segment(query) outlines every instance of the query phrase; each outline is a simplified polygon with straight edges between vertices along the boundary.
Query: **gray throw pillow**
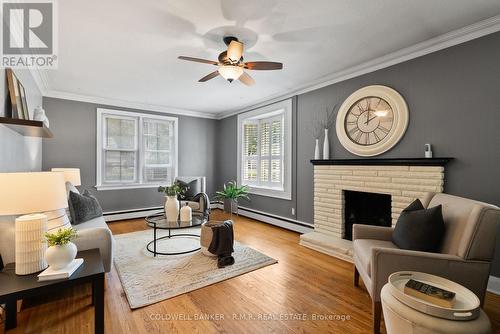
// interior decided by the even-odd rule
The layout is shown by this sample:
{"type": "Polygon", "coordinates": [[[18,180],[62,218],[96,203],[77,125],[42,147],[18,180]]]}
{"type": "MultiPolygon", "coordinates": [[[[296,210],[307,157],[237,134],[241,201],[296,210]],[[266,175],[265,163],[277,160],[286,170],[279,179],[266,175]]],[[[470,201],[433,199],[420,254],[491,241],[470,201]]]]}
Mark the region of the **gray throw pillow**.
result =
{"type": "Polygon", "coordinates": [[[186,182],[179,180],[178,181],[181,186],[186,188],[186,191],[183,197],[187,199],[192,198],[201,192],[201,183],[199,179],[195,179],[189,182],[186,182]]]}
{"type": "Polygon", "coordinates": [[[442,206],[440,205],[431,208],[425,209],[419,199],[417,199],[401,212],[392,235],[392,240],[395,245],[402,249],[429,252],[438,252],[440,248],[443,237],[444,239],[445,227],[442,212],[442,206]]]}
{"type": "Polygon", "coordinates": [[[69,192],[69,206],[72,219],[72,224],[74,225],[85,222],[98,217],[102,216],[102,210],[97,199],[90,194],[88,190],[84,190],[83,194],[79,194],[72,191],[69,192]]]}

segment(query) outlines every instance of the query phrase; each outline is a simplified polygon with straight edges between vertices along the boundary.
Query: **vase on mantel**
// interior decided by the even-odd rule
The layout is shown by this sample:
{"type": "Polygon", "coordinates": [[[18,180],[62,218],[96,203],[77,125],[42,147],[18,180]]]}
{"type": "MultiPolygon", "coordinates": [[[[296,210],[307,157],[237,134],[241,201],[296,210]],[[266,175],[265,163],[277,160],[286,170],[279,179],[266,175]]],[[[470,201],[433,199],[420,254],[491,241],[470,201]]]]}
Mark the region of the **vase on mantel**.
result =
{"type": "Polygon", "coordinates": [[[328,129],[325,128],[324,131],[324,135],[323,152],[323,158],[324,160],[328,160],[329,158],[329,153],[330,149],[329,146],[328,129]]]}
{"type": "Polygon", "coordinates": [[[315,160],[319,160],[320,158],[320,152],[319,143],[319,139],[315,139],[315,143],[314,158],[315,160]]]}
{"type": "Polygon", "coordinates": [[[168,222],[176,222],[178,219],[180,207],[179,209],[179,202],[176,196],[165,196],[166,200],[164,208],[165,212],[165,216],[168,222]]]}

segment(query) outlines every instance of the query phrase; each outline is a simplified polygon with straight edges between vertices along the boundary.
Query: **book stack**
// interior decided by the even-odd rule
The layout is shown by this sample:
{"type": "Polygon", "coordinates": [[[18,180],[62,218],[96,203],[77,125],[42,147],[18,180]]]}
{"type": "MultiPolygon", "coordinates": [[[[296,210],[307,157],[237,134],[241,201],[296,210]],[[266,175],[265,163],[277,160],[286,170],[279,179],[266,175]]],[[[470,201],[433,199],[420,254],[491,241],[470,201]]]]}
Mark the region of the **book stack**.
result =
{"type": "Polygon", "coordinates": [[[80,258],[76,258],[69,265],[64,268],[56,270],[49,266],[48,268],[38,275],[38,281],[44,281],[64,279],[68,278],[83,264],[84,260],[80,258]]]}
{"type": "Polygon", "coordinates": [[[439,288],[416,280],[410,279],[405,285],[404,289],[404,293],[436,305],[447,308],[452,308],[455,300],[455,293],[450,291],[439,288]]]}

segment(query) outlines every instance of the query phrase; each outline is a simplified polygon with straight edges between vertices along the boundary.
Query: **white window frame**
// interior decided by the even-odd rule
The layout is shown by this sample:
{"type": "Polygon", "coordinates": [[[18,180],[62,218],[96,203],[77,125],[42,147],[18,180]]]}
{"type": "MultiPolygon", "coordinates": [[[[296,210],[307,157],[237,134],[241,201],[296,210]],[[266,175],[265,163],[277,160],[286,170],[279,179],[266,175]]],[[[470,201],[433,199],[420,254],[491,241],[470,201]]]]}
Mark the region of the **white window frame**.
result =
{"type": "MultiPolygon", "coordinates": [[[[283,152],[284,156],[282,169],[283,181],[283,185],[282,189],[278,189],[264,186],[259,186],[248,184],[249,189],[249,193],[259,195],[289,200],[292,199],[292,142],[292,99],[282,101],[246,112],[238,115],[237,134],[237,180],[238,184],[242,184],[243,176],[243,137],[243,125],[245,121],[262,119],[280,115],[284,115],[283,139],[284,143],[283,148],[283,152]]],[[[259,136],[258,151],[260,151],[260,138],[259,136]]],[[[260,159],[259,159],[257,168],[260,169],[260,159]]],[[[271,168],[268,172],[271,173],[271,168]]],[[[259,172],[257,177],[260,177],[259,172]]],[[[260,129],[259,134],[260,137],[260,129]]]]}
{"type": "Polygon", "coordinates": [[[144,153],[143,132],[143,119],[170,121],[174,123],[174,157],[173,167],[174,171],[172,180],[178,176],[178,117],[164,116],[102,108],[97,108],[96,149],[96,184],[95,188],[100,191],[105,190],[130,189],[147,188],[154,188],[163,185],[171,185],[164,183],[159,184],[144,181],[143,170],[144,153]],[[115,118],[132,119],[136,120],[136,150],[137,154],[136,159],[136,173],[134,182],[112,183],[103,183],[104,160],[103,157],[105,150],[103,146],[104,134],[103,121],[106,116],[110,116],[115,118]]]}

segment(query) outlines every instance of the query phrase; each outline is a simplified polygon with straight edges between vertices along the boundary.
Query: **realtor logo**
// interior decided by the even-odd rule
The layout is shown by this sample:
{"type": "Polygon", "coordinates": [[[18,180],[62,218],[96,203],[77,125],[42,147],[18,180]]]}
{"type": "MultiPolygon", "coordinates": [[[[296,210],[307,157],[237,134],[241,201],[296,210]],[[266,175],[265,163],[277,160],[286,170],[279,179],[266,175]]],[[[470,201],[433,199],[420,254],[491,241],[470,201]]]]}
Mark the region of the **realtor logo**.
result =
{"type": "Polygon", "coordinates": [[[50,0],[42,1],[30,0],[32,1],[2,1],[2,11],[3,29],[2,33],[1,54],[2,58],[1,67],[22,68],[56,68],[57,64],[57,32],[55,2],[50,0]]]}

